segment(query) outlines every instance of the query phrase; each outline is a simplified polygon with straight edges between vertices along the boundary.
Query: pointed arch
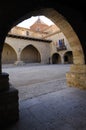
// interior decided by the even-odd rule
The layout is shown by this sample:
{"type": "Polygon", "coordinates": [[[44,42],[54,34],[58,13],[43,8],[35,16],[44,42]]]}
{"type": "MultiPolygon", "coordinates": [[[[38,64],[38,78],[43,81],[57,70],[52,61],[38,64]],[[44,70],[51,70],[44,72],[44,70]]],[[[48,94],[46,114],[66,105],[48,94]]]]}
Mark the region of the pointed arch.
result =
{"type": "MultiPolygon", "coordinates": [[[[43,15],[50,19],[53,22],[60,28],[61,32],[63,32],[63,33],[66,37],[69,43],[71,48],[72,48],[73,57],[74,61],[74,64],[85,64],[85,59],[83,50],[79,39],[77,34],[75,32],[72,27],[64,17],[65,16],[63,16],[58,12],[54,9],[52,8],[45,8],[41,9],[30,12],[31,13],[27,15],[30,17],[32,15],[36,16],[37,15],[43,15]]],[[[26,15],[25,17],[27,17],[26,15]]]]}
{"type": "Polygon", "coordinates": [[[52,56],[52,64],[60,64],[61,62],[61,57],[58,53],[54,53],[52,56]]]}
{"type": "Polygon", "coordinates": [[[27,46],[22,50],[21,55],[21,60],[26,63],[40,63],[41,61],[41,57],[39,52],[36,47],[33,46],[33,45],[29,45],[27,46]]]}
{"type": "Polygon", "coordinates": [[[72,51],[67,51],[66,53],[65,51],[64,58],[64,63],[72,64],[73,62],[73,56],[72,51]]]}
{"type": "Polygon", "coordinates": [[[2,64],[13,64],[17,59],[17,55],[15,51],[12,47],[13,46],[8,45],[10,44],[5,43],[4,46],[2,54],[2,64]]]}

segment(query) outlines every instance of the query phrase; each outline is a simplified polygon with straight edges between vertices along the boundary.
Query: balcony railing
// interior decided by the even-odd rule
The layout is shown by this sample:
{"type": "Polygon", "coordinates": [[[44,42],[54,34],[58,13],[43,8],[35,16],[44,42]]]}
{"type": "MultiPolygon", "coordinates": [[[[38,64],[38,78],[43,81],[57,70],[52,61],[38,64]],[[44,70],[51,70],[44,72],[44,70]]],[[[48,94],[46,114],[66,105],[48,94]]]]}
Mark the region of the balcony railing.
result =
{"type": "Polygon", "coordinates": [[[60,51],[67,50],[67,48],[64,44],[64,46],[57,47],[57,51],[60,51]]]}

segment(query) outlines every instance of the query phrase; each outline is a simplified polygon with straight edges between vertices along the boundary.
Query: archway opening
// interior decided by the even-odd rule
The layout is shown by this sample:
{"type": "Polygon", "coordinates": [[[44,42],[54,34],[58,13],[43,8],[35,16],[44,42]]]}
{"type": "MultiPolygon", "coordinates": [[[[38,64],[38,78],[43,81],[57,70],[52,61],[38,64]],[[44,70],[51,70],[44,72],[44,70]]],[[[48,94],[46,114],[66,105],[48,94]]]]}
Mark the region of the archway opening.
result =
{"type": "Polygon", "coordinates": [[[40,53],[38,51],[34,46],[30,45],[29,45],[23,49],[21,53],[21,60],[26,63],[40,63],[41,61],[40,53]]]}
{"type": "MultiPolygon", "coordinates": [[[[71,26],[66,20],[63,16],[53,9],[49,8],[47,9],[43,9],[33,12],[32,11],[29,15],[29,17],[32,15],[41,15],[41,14],[47,17],[48,18],[50,18],[60,30],[59,31],[58,29],[57,34],[59,32],[60,34],[60,31],[65,35],[71,48],[73,55],[73,63],[77,65],[78,64],[84,64],[84,57],[82,48],[79,40],[76,34],[71,26]]],[[[27,63],[30,62],[28,63],[36,62],[40,62],[41,58],[38,57],[40,57],[38,51],[34,47],[30,45],[25,48],[24,49],[22,52],[21,56],[21,60],[25,60],[23,61],[27,63]],[[32,60],[31,58],[32,55],[32,60]],[[29,51],[30,53],[28,53],[29,51]],[[30,54],[30,56],[28,55],[30,54]]],[[[51,46],[52,46],[51,44],[49,50],[48,48],[46,52],[46,53],[48,56],[48,62],[51,55],[52,53],[53,55],[53,49],[55,54],[52,57],[52,63],[54,64],[61,63],[61,59],[59,55],[55,53],[57,53],[57,52],[56,48],[52,47],[51,46]]],[[[50,30],[50,28],[48,28],[48,32],[47,33],[45,28],[44,32],[45,33],[41,35],[42,36],[41,39],[44,40],[49,40],[47,36],[46,38],[44,34],[47,34],[48,34],[49,31],[49,39],[51,37],[52,39],[52,34],[50,30]]],[[[35,40],[39,40],[40,38],[40,34],[39,35],[40,29],[39,27],[36,31],[37,35],[36,36],[35,31],[33,34],[34,38],[39,38],[35,40]]],[[[22,37],[25,35],[25,37],[27,36],[28,38],[28,35],[31,39],[32,38],[30,34],[32,34],[31,32],[27,34],[27,29],[25,34],[24,35],[24,31],[22,31],[23,36],[22,37]]],[[[67,56],[66,58],[66,62],[68,60],[67,56]]],[[[56,34],[56,33],[56,32],[53,32],[53,34],[56,34]]],[[[62,54],[62,52],[64,50],[60,50],[62,54]]],[[[39,45],[40,49],[41,48],[40,46],[42,45],[39,45]]],[[[44,60],[43,58],[45,57],[42,57],[43,61],[44,60]]],[[[35,82],[35,79],[32,80],[35,82]]],[[[56,35],[55,36],[54,38],[56,38],[56,35]]],[[[47,75],[47,74],[48,73],[44,74],[47,75]]],[[[43,81],[43,79],[40,80],[43,81]]],[[[29,84],[29,81],[28,82],[29,84]]]]}
{"type": "MultiPolygon", "coordinates": [[[[36,12],[37,13],[43,14],[51,18],[55,21],[56,25],[58,25],[62,32],[64,33],[68,40],[72,48],[74,58],[74,64],[76,64],[76,65],[72,72],[71,76],[69,75],[70,80],[68,81],[74,85],[74,84],[78,86],[78,85],[82,85],[82,83],[86,77],[84,79],[84,75],[86,76],[85,72],[84,74],[83,74],[83,70],[86,70],[86,69],[80,69],[80,66],[78,66],[78,69],[76,70],[77,65],[82,65],[83,63],[84,65],[84,57],[82,48],[79,40],[77,36],[72,28],[66,20],[60,14],[53,10],[48,10],[44,9],[44,10],[36,12]],[[78,75],[78,73],[74,73],[80,70],[79,74],[81,74],[81,75],[78,75]],[[74,81],[74,80],[76,80],[75,84],[74,81]],[[80,83],[79,81],[80,79],[80,83]],[[73,75],[74,74],[76,75],[73,75]]],[[[28,81],[26,86],[22,86],[23,94],[26,90],[26,92],[29,92],[27,88],[25,89],[25,87],[29,85],[32,82],[34,87],[35,87],[34,83],[39,83],[36,81],[40,79],[41,77],[40,81],[43,83],[44,82],[43,77],[42,77],[41,79],[42,74],[44,74],[45,80],[47,79],[48,82],[47,82],[44,89],[44,83],[43,85],[42,83],[43,88],[42,90],[44,90],[42,94],[46,94],[52,92],[52,91],[49,91],[45,92],[46,88],[48,87],[53,87],[53,91],[54,89],[55,86],[55,90],[56,92],[57,84],[60,80],[56,82],[55,81],[55,77],[54,75],[52,80],[51,78],[52,74],[57,74],[57,72],[60,78],[62,70],[62,67],[60,72],[59,73],[59,69],[55,68],[55,71],[52,71],[53,70],[51,66],[51,71],[49,74],[48,72],[48,76],[50,76],[50,78],[47,78],[47,72],[48,68],[42,70],[44,71],[40,72],[41,75],[38,75],[39,77],[37,78],[37,72],[36,70],[33,74],[31,72],[30,76],[28,76],[28,72],[32,71],[30,70],[26,71],[26,75],[25,73],[25,69],[20,71],[20,76],[16,70],[17,77],[20,84],[22,80],[20,80],[21,76],[24,81],[25,81],[26,77],[28,78],[27,82],[28,81]],[[30,81],[29,78],[32,77],[32,78],[30,81]],[[47,83],[49,85],[46,87],[47,83]],[[48,81],[50,80],[51,82],[48,81]],[[35,76],[34,75],[35,74],[36,74],[35,76]],[[35,77],[35,79],[33,78],[35,77]]],[[[65,110],[70,111],[71,104],[68,105],[70,107],[67,107],[67,103],[69,100],[66,101],[65,107],[63,107],[64,105],[65,104],[61,102],[64,100],[64,96],[69,93],[68,92],[68,90],[66,94],[62,94],[65,92],[63,90],[63,92],[58,94],[57,99],[59,99],[58,96],[61,95],[62,95],[61,101],[60,104],[62,104],[62,107],[58,107],[62,110],[61,108],[66,108],[65,109],[65,110]]],[[[35,89],[38,94],[40,93],[40,84],[37,84],[35,85],[39,88],[37,89],[35,89]],[[37,86],[39,85],[39,87],[37,86]]],[[[49,104],[43,104],[43,100],[42,103],[45,107],[44,109],[48,108],[49,111],[49,104]]],[[[15,113],[14,109],[16,105],[16,104],[14,105],[12,104],[13,115],[16,115],[13,113],[15,113]]],[[[64,86],[66,85],[62,84],[61,83],[63,83],[62,80],[61,80],[60,84],[58,86],[61,84],[61,87],[59,89],[61,90],[62,85],[64,86]]],[[[39,102],[36,102],[37,104],[36,110],[40,110],[38,107],[39,102]]],[[[29,114],[32,113],[32,111],[34,111],[34,109],[31,111],[31,105],[30,108],[30,112],[28,115],[30,117],[29,114]]],[[[64,126],[65,127],[71,128],[71,123],[70,125],[66,125],[66,127],[64,126]]],[[[54,108],[52,105],[52,108],[50,108],[50,114],[52,115],[51,109],[54,108]]],[[[56,105],[54,103],[55,109],[56,110],[59,108],[55,106],[56,105]]],[[[56,115],[55,113],[56,113],[60,113],[56,111],[56,112],[54,110],[54,115],[56,115]]],[[[48,101],[50,102],[51,105],[51,99],[52,99],[51,97],[48,101]]],[[[56,98],[55,92],[52,96],[54,97],[55,96],[56,98]]],[[[65,102],[68,97],[66,95],[65,102]]],[[[76,101],[74,97],[72,101],[76,101]]],[[[47,123],[48,126],[50,120],[49,120],[47,123]]],[[[56,100],[53,102],[55,103],[58,101],[56,100]]],[[[32,104],[34,107],[34,100],[32,104]]],[[[6,105],[10,108],[12,106],[8,106],[8,104],[6,105]]],[[[48,111],[47,111],[44,114],[45,116],[48,111]]],[[[28,105],[31,102],[27,102],[28,105]]],[[[38,32],[40,29],[41,28],[38,28],[38,32]]],[[[15,99],[16,98],[13,98],[13,102],[15,99]]],[[[33,121],[32,124],[30,121],[31,125],[33,125],[33,121]]],[[[42,109],[44,108],[40,105],[42,109]]],[[[43,115],[43,110],[41,114],[43,115]]],[[[39,124],[40,123],[39,121],[39,117],[38,120],[39,124]]],[[[38,67],[38,72],[39,72],[39,68],[38,67]]],[[[46,97],[49,98],[49,95],[46,97]]],[[[57,77],[56,75],[56,79],[57,81],[57,77]]],[[[35,119],[37,119],[37,115],[36,117],[35,119]]],[[[41,111],[37,111],[39,112],[37,114],[40,112],[41,111]]],[[[45,118],[44,116],[43,121],[45,118]]],[[[32,8],[31,8],[32,10],[34,9],[32,8]]],[[[68,60],[67,57],[66,60],[68,60]]],[[[19,68],[16,69],[19,70],[19,68]]],[[[27,87],[29,88],[31,86],[27,87]]],[[[9,99],[8,103],[10,101],[9,99]]],[[[60,112],[61,114],[62,112],[62,111],[60,112]]],[[[65,113],[62,114],[65,115],[65,113]]],[[[71,115],[71,113],[68,114],[71,115]]],[[[24,114],[23,118],[25,116],[24,114]]],[[[58,121],[57,120],[53,120],[56,121],[58,121]]],[[[86,68],[86,67],[82,67],[85,68],[86,68]]],[[[32,92],[31,95],[33,92],[32,90],[32,92]]],[[[69,94],[70,95],[71,97],[71,94],[69,94]]],[[[70,97],[68,98],[71,99],[70,97]]],[[[25,107],[24,104],[23,106],[25,107]]],[[[26,110],[27,112],[27,107],[26,110]]],[[[24,110],[26,109],[21,109],[24,110]]],[[[49,113],[48,116],[49,118],[49,113]]],[[[53,124],[55,123],[54,121],[53,124]]],[[[52,54],[51,52],[50,54],[52,54]]],[[[57,67],[56,65],[55,67],[57,67]]],[[[63,87],[62,89],[64,89],[63,87]]],[[[35,96],[37,96],[36,94],[35,96]]],[[[36,99],[35,101],[37,101],[36,99]]],[[[25,114],[27,115],[27,113],[25,114]]],[[[70,117],[69,115],[68,117],[70,117]]],[[[55,118],[57,119],[57,117],[55,118]]],[[[45,121],[46,123],[46,119],[45,121]]],[[[52,125],[52,121],[51,122],[52,125]]],[[[64,124],[64,122],[62,123],[64,124]]],[[[42,124],[44,125],[44,123],[42,124]]],[[[45,122],[45,126],[46,124],[45,122]]],[[[61,122],[60,124],[62,124],[61,122]]],[[[53,126],[52,128],[54,128],[53,126]]],[[[13,93],[12,94],[13,96],[13,93]]],[[[28,93],[27,94],[28,96],[28,93]]],[[[58,102],[59,104],[59,101],[58,102]]],[[[74,107],[74,104],[73,105],[74,107]]],[[[74,109],[73,110],[74,112],[74,109]]],[[[40,115],[39,116],[40,118],[40,115]]],[[[52,120],[52,117],[51,119],[52,120]]]]}
{"type": "Polygon", "coordinates": [[[61,58],[59,54],[57,53],[56,53],[52,55],[52,64],[60,64],[61,62],[61,58]]]}
{"type": "Polygon", "coordinates": [[[13,63],[17,60],[17,56],[15,51],[11,46],[6,43],[5,43],[2,54],[2,64],[15,64],[13,63]]]}
{"type": "Polygon", "coordinates": [[[71,64],[73,64],[73,56],[72,51],[69,51],[65,53],[64,56],[64,63],[71,64]]]}

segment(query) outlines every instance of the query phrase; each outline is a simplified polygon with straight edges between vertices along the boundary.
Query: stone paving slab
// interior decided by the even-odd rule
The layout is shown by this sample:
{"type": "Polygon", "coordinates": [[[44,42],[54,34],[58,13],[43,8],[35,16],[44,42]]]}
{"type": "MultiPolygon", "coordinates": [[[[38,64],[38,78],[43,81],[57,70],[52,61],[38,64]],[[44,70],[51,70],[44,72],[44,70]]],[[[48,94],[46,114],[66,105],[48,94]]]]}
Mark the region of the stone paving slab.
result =
{"type": "Polygon", "coordinates": [[[33,98],[41,95],[45,95],[45,94],[53,92],[58,91],[62,89],[65,89],[67,87],[66,83],[66,79],[62,79],[64,80],[55,80],[49,81],[38,83],[33,84],[28,86],[24,86],[18,87],[16,88],[20,91],[19,92],[20,101],[24,101],[22,100],[33,98]]]}
{"type": "Polygon", "coordinates": [[[15,66],[13,65],[14,66],[10,65],[4,65],[3,67],[3,71],[7,72],[8,74],[9,72],[9,80],[13,87],[19,90],[19,100],[24,100],[28,98],[32,98],[35,97],[56,91],[58,91],[67,87],[66,83],[65,74],[69,69],[69,65],[46,65],[34,64],[36,65],[32,64],[28,64],[26,65],[13,67],[15,66]]]}
{"type": "Polygon", "coordinates": [[[75,88],[65,88],[67,89],[62,89],[62,90],[46,94],[47,95],[42,95],[32,99],[26,100],[20,102],[20,119],[16,124],[6,129],[9,130],[86,130],[86,91],[75,88]]]}
{"type": "MultiPolygon", "coordinates": [[[[28,70],[31,74],[32,75],[28,75],[28,74],[27,69],[21,70],[23,71],[19,70],[21,74],[27,74],[23,77],[29,77],[29,85],[26,84],[21,86],[21,85],[16,87],[19,91],[19,98],[20,96],[19,105],[19,113],[20,117],[19,121],[9,127],[6,126],[6,130],[86,130],[86,92],[85,90],[81,90],[77,88],[71,87],[67,87],[65,77],[64,78],[65,69],[65,65],[64,68],[60,68],[60,66],[55,66],[54,67],[56,67],[55,70],[53,69],[53,66],[51,66],[49,67],[52,69],[50,73],[50,69],[49,71],[48,66],[44,66],[43,70],[39,65],[37,68],[35,66],[35,74],[34,71],[34,67],[32,68],[28,68],[28,70]],[[63,73],[59,70],[55,71],[58,67],[64,71],[64,72],[61,76],[60,74],[63,73]],[[44,71],[44,77],[42,77],[41,73],[41,68],[43,73],[44,71]],[[44,70],[46,70],[48,74],[51,74],[47,76],[44,70]],[[58,75],[56,75],[55,76],[51,73],[53,72],[53,70],[55,75],[58,72],[58,75]],[[39,76],[40,78],[39,82],[38,83],[39,76]],[[61,77],[58,79],[59,75],[61,77]],[[35,82],[33,82],[34,80],[35,78],[35,82]]],[[[15,73],[13,73],[15,77],[17,76],[15,71],[16,70],[18,70],[18,68],[17,67],[14,71],[15,73]]],[[[12,71],[11,68],[10,71],[12,71]]]]}

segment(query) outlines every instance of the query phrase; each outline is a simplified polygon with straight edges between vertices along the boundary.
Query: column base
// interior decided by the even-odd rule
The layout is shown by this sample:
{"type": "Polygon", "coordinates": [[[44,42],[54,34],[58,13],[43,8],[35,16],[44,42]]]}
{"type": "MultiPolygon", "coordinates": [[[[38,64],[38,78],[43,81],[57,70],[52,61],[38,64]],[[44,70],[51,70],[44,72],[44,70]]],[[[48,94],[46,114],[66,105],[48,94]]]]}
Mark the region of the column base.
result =
{"type": "Polygon", "coordinates": [[[67,85],[71,87],[76,87],[82,89],[86,89],[86,65],[71,65],[70,72],[66,73],[67,85]]]}
{"type": "Polygon", "coordinates": [[[18,65],[23,65],[26,64],[22,61],[17,61],[13,64],[18,65]]]}
{"type": "Polygon", "coordinates": [[[19,107],[18,100],[18,90],[17,90],[14,88],[9,88],[9,90],[2,92],[0,92],[0,125],[1,127],[5,127],[12,123],[13,123],[19,119],[19,109],[18,105],[19,107]]]}

